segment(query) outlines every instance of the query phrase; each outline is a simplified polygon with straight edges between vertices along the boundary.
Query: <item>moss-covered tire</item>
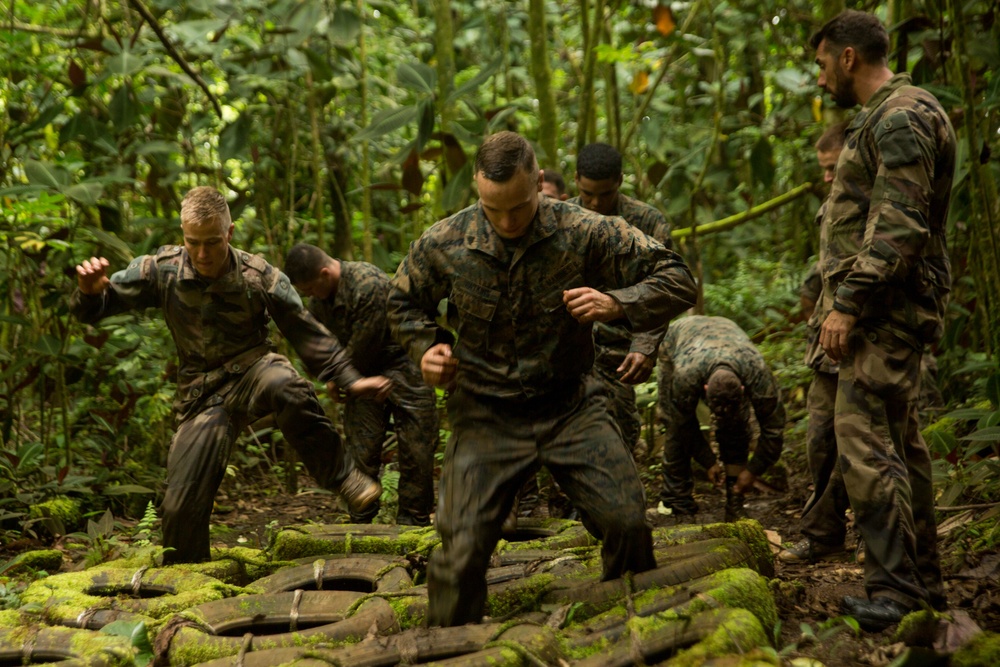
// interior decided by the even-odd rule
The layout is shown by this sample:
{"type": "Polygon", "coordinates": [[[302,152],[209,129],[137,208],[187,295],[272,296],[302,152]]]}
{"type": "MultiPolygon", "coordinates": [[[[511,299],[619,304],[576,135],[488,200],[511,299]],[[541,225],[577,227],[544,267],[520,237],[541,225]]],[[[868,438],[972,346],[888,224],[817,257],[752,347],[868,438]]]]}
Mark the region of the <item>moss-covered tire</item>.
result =
{"type": "Polygon", "coordinates": [[[202,663],[197,667],[233,667],[239,663],[243,667],[269,667],[280,664],[284,667],[312,667],[316,665],[349,665],[353,667],[387,667],[402,664],[427,664],[437,660],[461,660],[453,664],[466,666],[491,664],[477,654],[491,645],[522,656],[533,656],[535,660],[526,664],[558,664],[562,656],[558,641],[552,630],[538,625],[517,625],[510,627],[497,624],[482,624],[448,628],[414,629],[379,640],[333,650],[327,649],[281,649],[243,654],[241,663],[231,658],[202,663]],[[462,658],[473,660],[462,662],[462,658]]]}
{"type": "Polygon", "coordinates": [[[42,616],[49,624],[96,629],[111,621],[123,618],[112,613],[101,613],[113,611],[135,614],[134,620],[160,619],[198,604],[238,594],[241,590],[210,577],[176,568],[145,569],[98,568],[72,573],[59,574],[36,581],[22,594],[22,604],[38,603],[42,616]]]}
{"type": "Polygon", "coordinates": [[[269,576],[260,579],[247,586],[250,590],[262,593],[272,593],[299,590],[333,590],[375,593],[397,592],[413,586],[406,560],[398,557],[367,554],[356,556],[331,557],[324,559],[310,559],[308,563],[285,568],[269,576]]]}
{"type": "Polygon", "coordinates": [[[360,593],[344,591],[298,591],[286,593],[249,596],[202,605],[172,619],[157,636],[156,650],[163,664],[182,666],[233,655],[248,655],[252,652],[277,648],[352,644],[364,638],[374,629],[380,634],[390,634],[399,630],[399,624],[392,607],[386,600],[376,597],[362,601],[366,596],[360,593]]]}
{"type": "Polygon", "coordinates": [[[502,539],[497,546],[496,552],[501,554],[525,550],[557,550],[592,546],[597,544],[597,540],[579,522],[559,519],[535,519],[527,518],[518,520],[517,531],[513,537],[502,539]]]}
{"type": "Polygon", "coordinates": [[[29,626],[0,630],[0,664],[11,665],[35,665],[55,662],[61,667],[114,667],[134,664],[131,646],[127,639],[91,631],[58,627],[29,626]]]}
{"type": "Polygon", "coordinates": [[[379,554],[400,556],[415,554],[427,554],[441,542],[434,527],[415,527],[360,524],[338,524],[302,526],[281,531],[275,538],[270,550],[274,560],[293,560],[305,557],[320,557],[330,554],[379,554]]]}

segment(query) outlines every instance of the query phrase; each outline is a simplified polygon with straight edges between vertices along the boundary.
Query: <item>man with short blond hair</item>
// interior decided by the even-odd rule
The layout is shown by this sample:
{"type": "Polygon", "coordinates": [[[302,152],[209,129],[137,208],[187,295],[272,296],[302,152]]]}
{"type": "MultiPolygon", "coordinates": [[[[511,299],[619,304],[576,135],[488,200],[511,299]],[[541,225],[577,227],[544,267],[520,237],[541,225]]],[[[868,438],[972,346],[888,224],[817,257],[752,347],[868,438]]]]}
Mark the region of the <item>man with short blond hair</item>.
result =
{"type": "Polygon", "coordinates": [[[160,307],[178,351],[177,394],[174,404],[177,426],[167,458],[167,489],[162,503],[164,564],[202,561],[210,558],[209,527],[214,498],[225,472],[227,460],[236,438],[245,426],[272,413],[281,431],[319,484],[338,491],[352,511],[361,511],[379,499],[381,485],[355,468],[317,399],[311,383],[299,375],[285,356],[274,353],[267,323],[272,319],[312,372],[323,381],[332,380],[353,395],[385,396],[392,384],[384,377],[363,377],[353,367],[339,342],[305,309],[287,277],[261,258],[230,247],[234,227],[225,197],[212,187],[196,187],[185,196],[181,208],[182,246],[162,246],[156,254],[137,257],[126,268],[108,277],[108,259],[93,257],[77,266],[78,286],[71,299],[71,310],[80,321],[90,324],[124,311],[160,307]]]}

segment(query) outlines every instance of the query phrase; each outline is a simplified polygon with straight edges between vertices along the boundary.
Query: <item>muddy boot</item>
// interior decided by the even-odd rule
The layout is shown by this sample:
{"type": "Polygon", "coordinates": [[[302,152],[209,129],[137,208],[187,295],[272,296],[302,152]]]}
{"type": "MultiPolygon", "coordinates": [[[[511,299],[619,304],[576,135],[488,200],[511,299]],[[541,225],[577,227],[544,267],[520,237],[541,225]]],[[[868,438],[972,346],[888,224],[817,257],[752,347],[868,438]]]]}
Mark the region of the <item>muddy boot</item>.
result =
{"type": "Polygon", "coordinates": [[[734,488],[737,481],[737,476],[727,476],[725,482],[726,495],[725,512],[725,522],[734,522],[743,519],[750,518],[744,507],[745,498],[743,493],[735,493],[734,488]]]}

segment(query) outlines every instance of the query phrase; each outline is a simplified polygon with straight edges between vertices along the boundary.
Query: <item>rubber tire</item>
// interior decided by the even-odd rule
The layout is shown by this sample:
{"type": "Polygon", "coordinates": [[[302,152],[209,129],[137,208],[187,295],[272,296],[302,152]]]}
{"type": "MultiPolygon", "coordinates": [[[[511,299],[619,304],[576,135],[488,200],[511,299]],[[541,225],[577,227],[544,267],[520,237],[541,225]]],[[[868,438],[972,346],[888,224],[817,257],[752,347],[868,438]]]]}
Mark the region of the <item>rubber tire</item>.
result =
{"type": "Polygon", "coordinates": [[[128,639],[86,630],[61,627],[30,626],[13,629],[0,629],[0,664],[16,664],[35,665],[56,662],[59,667],[116,667],[134,664],[132,649],[128,639]],[[96,651],[88,656],[73,651],[74,644],[85,644],[96,651]]]}
{"type": "Polygon", "coordinates": [[[364,555],[334,557],[323,559],[306,558],[306,564],[285,568],[269,576],[258,579],[246,588],[263,593],[273,593],[298,590],[333,590],[358,591],[356,587],[339,587],[337,582],[367,582],[369,588],[358,592],[371,593],[399,592],[414,585],[407,568],[408,562],[404,559],[397,557],[369,554],[364,555]]]}

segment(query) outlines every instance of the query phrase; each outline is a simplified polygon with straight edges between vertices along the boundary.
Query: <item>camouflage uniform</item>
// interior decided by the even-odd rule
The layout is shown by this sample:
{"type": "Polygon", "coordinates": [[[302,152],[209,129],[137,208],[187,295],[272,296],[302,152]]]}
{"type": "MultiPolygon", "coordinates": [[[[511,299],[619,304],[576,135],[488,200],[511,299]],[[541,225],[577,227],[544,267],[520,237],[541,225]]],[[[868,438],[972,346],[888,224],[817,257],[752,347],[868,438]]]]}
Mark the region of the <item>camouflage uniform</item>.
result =
{"type": "MultiPolygon", "coordinates": [[[[345,430],[348,450],[361,470],[372,477],[378,478],[382,459],[382,449],[391,416],[397,436],[399,476],[399,505],[396,523],[408,525],[429,525],[434,499],[433,477],[434,457],[438,442],[438,422],[435,390],[425,384],[419,369],[391,337],[386,318],[386,300],[389,289],[389,280],[385,273],[370,263],[341,261],[339,282],[336,292],[326,299],[311,298],[308,308],[346,347],[346,351],[354,366],[365,375],[383,375],[394,381],[391,395],[383,403],[369,398],[348,397],[345,406],[345,430]]],[[[368,524],[377,514],[380,505],[376,502],[361,515],[351,513],[352,521],[368,524]]]]}
{"type": "Polygon", "coordinates": [[[938,607],[944,602],[937,550],[930,458],[919,429],[915,403],[918,397],[922,349],[940,338],[951,277],[945,229],[955,163],[955,135],[946,113],[932,94],[911,85],[909,74],[897,74],[879,88],[850,124],[821,229],[821,265],[824,287],[820,307],[824,317],[833,309],[859,317],[849,340],[850,352],[841,360],[835,412],[835,429],[842,471],[854,513],[866,545],[865,584],[869,597],[882,596],[911,607],[924,600],[938,607]]]}
{"type": "Polygon", "coordinates": [[[111,276],[111,285],[99,295],[86,295],[77,290],[71,298],[71,310],[81,322],[90,323],[128,310],[160,307],[179,353],[175,410],[178,427],[170,445],[167,463],[167,487],[162,506],[164,547],[175,549],[164,554],[164,563],[201,561],[210,558],[209,525],[215,494],[220,484],[233,443],[245,425],[273,413],[282,432],[320,485],[336,490],[353,468],[353,461],[345,455],[337,434],[316,398],[312,384],[297,373],[286,357],[273,353],[267,324],[272,318],[314,375],[346,389],[361,378],[336,339],[305,309],[286,276],[259,257],[230,248],[230,270],[213,282],[198,277],[183,246],[164,246],[154,255],[141,256],[111,276]]]}
{"type": "Polygon", "coordinates": [[[693,485],[690,462],[693,457],[706,470],[718,461],[701,431],[696,412],[698,402],[704,398],[704,387],[712,373],[719,368],[730,369],[744,384],[744,397],[733,420],[715,425],[721,460],[728,465],[745,465],[755,475],[762,475],[779,457],[782,449],[785,412],[773,377],[762,356],[748,336],[734,322],[722,317],[688,316],[671,324],[661,346],[661,361],[669,364],[663,377],[671,379],[659,384],[659,409],[665,427],[663,504],[687,514],[698,510],[693,498],[693,485]],[[760,434],[753,457],[748,461],[752,434],[751,409],[759,425],[760,434]]]}
{"type": "MultiPolygon", "coordinates": [[[[805,364],[815,372],[807,394],[807,408],[809,419],[807,433],[807,458],[814,488],[804,507],[800,522],[800,531],[812,541],[831,546],[843,545],[846,535],[846,512],[850,505],[838,462],[836,437],[834,431],[834,410],[838,380],[838,366],[827,357],[819,343],[819,331],[824,313],[817,305],[808,322],[809,335],[805,364]]],[[[819,305],[822,293],[822,276],[817,261],[806,276],[799,295],[819,305]]],[[[816,223],[820,224],[830,200],[825,200],[816,215],[816,223]]]]}
{"type": "Polygon", "coordinates": [[[452,343],[453,336],[435,322],[439,301],[448,298],[448,324],[458,335],[452,352],[458,363],[455,389],[448,398],[448,412],[453,431],[446,448],[436,520],[443,548],[434,554],[428,567],[429,625],[457,625],[481,620],[486,598],[485,570],[522,482],[543,464],[588,519],[588,527],[601,537],[605,580],[654,567],[650,527],[645,519],[643,489],[634,465],[607,411],[607,399],[590,373],[594,356],[591,326],[578,323],[565,308],[562,291],[587,285],[616,297],[633,328],[641,330],[656,326],[692,305],[695,295],[692,277],[680,257],[617,218],[604,217],[544,196],[526,236],[506,243],[494,231],[478,203],[434,225],[413,244],[393,279],[389,299],[389,319],[394,336],[416,362],[436,343],[452,343]]]}
{"type": "MultiPolygon", "coordinates": [[[[666,323],[654,330],[633,335],[626,327],[597,322],[594,327],[595,359],[594,370],[609,396],[612,417],[622,431],[624,440],[629,450],[633,452],[640,437],[642,420],[637,407],[634,387],[619,381],[620,374],[617,370],[630,352],[639,352],[649,357],[655,357],[659,341],[663,335],[666,323]]],[[[663,215],[658,209],[620,193],[617,208],[611,215],[622,217],[631,225],[660,242],[668,249],[672,249],[670,226],[663,215]]],[[[566,202],[583,207],[581,197],[574,197],[566,202]]]]}

